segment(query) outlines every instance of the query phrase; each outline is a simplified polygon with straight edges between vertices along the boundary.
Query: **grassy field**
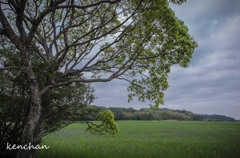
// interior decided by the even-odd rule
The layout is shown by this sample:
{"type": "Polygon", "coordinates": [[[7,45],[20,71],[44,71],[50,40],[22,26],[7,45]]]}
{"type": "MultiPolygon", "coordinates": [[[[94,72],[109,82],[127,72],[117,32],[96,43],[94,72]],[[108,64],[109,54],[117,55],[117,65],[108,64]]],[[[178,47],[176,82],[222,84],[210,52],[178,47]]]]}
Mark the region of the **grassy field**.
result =
{"type": "Polygon", "coordinates": [[[39,153],[38,158],[236,158],[240,157],[240,123],[222,122],[191,122],[169,121],[119,121],[118,124],[120,128],[120,133],[116,137],[92,135],[85,132],[86,124],[78,123],[72,124],[65,128],[53,134],[44,137],[43,144],[51,147],[47,150],[41,150],[39,153]]]}

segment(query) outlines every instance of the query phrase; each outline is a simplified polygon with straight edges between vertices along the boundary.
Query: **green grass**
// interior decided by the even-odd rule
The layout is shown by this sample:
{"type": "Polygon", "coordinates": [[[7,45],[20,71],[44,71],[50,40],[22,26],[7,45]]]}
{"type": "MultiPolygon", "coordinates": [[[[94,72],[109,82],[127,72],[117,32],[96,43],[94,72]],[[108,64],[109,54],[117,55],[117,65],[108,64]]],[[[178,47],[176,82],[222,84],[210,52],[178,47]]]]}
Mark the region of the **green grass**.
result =
{"type": "Polygon", "coordinates": [[[119,121],[118,124],[120,128],[120,133],[116,137],[92,135],[85,132],[86,124],[78,123],[72,124],[65,128],[53,134],[44,137],[42,144],[50,146],[49,150],[40,150],[38,157],[41,158],[116,158],[235,158],[240,157],[240,123],[220,122],[191,122],[169,121],[119,121]]]}

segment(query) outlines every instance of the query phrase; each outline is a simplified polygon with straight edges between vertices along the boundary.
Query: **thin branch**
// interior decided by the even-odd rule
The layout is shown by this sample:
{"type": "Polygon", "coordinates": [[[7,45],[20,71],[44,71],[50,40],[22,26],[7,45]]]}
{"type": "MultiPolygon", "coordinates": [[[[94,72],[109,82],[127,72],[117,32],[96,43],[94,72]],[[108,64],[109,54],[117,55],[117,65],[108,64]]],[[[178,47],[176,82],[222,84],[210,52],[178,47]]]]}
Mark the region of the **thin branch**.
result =
{"type": "Polygon", "coordinates": [[[50,6],[44,10],[44,11],[39,14],[38,18],[36,18],[33,22],[33,26],[30,31],[28,38],[29,41],[31,41],[34,36],[35,33],[38,27],[38,26],[41,22],[44,17],[48,14],[55,11],[55,10],[60,9],[72,8],[81,9],[86,9],[91,7],[98,6],[104,3],[114,4],[115,3],[120,2],[120,0],[107,0],[101,1],[87,5],[83,6],[75,5],[59,5],[62,3],[66,1],[67,0],[58,0],[60,1],[55,1],[55,3],[50,6]]]}
{"type": "Polygon", "coordinates": [[[22,69],[19,67],[0,67],[0,71],[8,70],[17,69],[22,69]]]}

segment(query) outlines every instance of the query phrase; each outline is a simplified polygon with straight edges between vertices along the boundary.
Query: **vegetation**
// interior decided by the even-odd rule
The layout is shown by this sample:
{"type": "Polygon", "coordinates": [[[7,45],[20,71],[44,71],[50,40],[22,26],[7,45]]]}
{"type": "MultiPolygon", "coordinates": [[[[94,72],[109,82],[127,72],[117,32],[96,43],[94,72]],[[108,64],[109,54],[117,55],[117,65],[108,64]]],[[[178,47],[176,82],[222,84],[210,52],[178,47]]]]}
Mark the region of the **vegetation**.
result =
{"type": "MultiPolygon", "coordinates": [[[[169,2],[176,4],[182,4],[185,0],[110,0],[86,0],[82,1],[70,0],[1,0],[0,3],[0,71],[0,76],[6,79],[6,83],[16,80],[16,85],[20,85],[20,92],[24,92],[17,100],[26,102],[23,106],[19,106],[21,112],[20,125],[16,128],[21,136],[19,139],[21,145],[29,144],[38,145],[46,130],[52,131],[50,126],[46,127],[45,123],[54,124],[50,120],[45,121],[45,110],[49,111],[57,109],[60,105],[50,103],[54,98],[47,98],[52,93],[58,92],[61,96],[69,86],[84,86],[88,83],[99,82],[107,82],[117,79],[129,82],[129,102],[136,96],[140,101],[151,100],[157,108],[163,102],[164,92],[168,87],[167,79],[172,65],[179,65],[183,67],[187,67],[197,44],[189,34],[187,28],[182,21],[177,18],[169,7],[169,2]]],[[[36,157],[36,150],[18,150],[16,158],[32,158],[36,157]]],[[[52,120],[63,120],[62,115],[57,115],[60,113],[51,113],[52,120]]],[[[73,97],[75,93],[72,88],[65,96],[73,97]]],[[[68,116],[75,112],[75,108],[69,108],[68,116]]],[[[11,107],[1,103],[1,110],[11,107]]],[[[64,102],[65,97],[59,99],[64,102]]],[[[14,118],[12,125],[17,121],[14,118]]],[[[82,92],[81,97],[86,93],[82,92]]],[[[9,97],[14,97],[11,93],[9,97]]],[[[85,104],[80,102],[80,106],[85,104]]]]}
{"type": "Polygon", "coordinates": [[[105,111],[99,112],[96,117],[98,118],[96,119],[102,122],[100,123],[94,123],[90,122],[90,124],[86,130],[93,134],[101,134],[99,135],[105,134],[109,134],[114,136],[114,135],[118,134],[119,130],[118,126],[117,125],[114,121],[114,116],[111,110],[107,110],[105,111]]]}
{"type": "MultiPolygon", "coordinates": [[[[29,110],[29,95],[26,90],[24,85],[27,84],[20,80],[10,80],[8,76],[16,74],[1,73],[0,76],[2,82],[0,82],[0,143],[0,157],[6,157],[6,153],[10,157],[14,157],[16,150],[6,150],[7,143],[14,144],[20,144],[20,140],[25,121],[29,110]]],[[[94,98],[93,93],[93,89],[88,85],[78,83],[76,84],[49,91],[44,97],[42,103],[43,108],[41,121],[44,121],[44,130],[42,135],[46,135],[52,132],[60,129],[73,122],[73,118],[75,117],[75,112],[78,113],[93,101],[94,98]]]]}
{"type": "MultiPolygon", "coordinates": [[[[138,110],[131,108],[126,108],[108,107],[110,108],[95,106],[88,106],[85,110],[91,111],[93,113],[87,112],[90,115],[86,116],[86,119],[91,120],[96,120],[96,113],[100,112],[101,111],[109,109],[114,113],[115,119],[116,120],[178,120],[199,121],[235,121],[235,119],[233,118],[221,115],[217,115],[213,114],[214,115],[199,114],[195,114],[189,111],[184,110],[180,110],[162,109],[163,108],[155,109],[142,109],[138,110]]],[[[83,120],[80,118],[76,118],[76,121],[83,120]]]]}
{"type": "Polygon", "coordinates": [[[50,158],[54,157],[59,158],[75,158],[79,157],[84,158],[157,158],[161,157],[164,158],[233,158],[240,157],[240,123],[236,122],[201,122],[193,121],[195,122],[186,121],[188,122],[180,121],[119,121],[118,124],[121,130],[119,134],[113,137],[108,136],[90,135],[89,133],[85,132],[86,124],[78,123],[72,124],[57,132],[44,137],[42,143],[51,147],[47,150],[41,150],[39,154],[39,158],[50,158]]]}

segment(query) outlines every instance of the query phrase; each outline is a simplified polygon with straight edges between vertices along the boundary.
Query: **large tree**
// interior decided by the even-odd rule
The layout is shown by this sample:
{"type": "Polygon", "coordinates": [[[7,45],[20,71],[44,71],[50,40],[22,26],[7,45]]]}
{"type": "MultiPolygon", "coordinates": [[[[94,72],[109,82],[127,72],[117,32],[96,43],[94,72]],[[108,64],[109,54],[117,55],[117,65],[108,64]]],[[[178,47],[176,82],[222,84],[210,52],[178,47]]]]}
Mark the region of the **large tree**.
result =
{"type": "MultiPolygon", "coordinates": [[[[30,96],[27,87],[27,83],[24,74],[19,73],[18,70],[13,71],[0,71],[0,138],[0,157],[12,157],[16,154],[16,150],[7,150],[6,148],[7,144],[20,144],[21,133],[23,129],[27,114],[30,107],[29,102],[30,96]]],[[[76,83],[68,86],[64,86],[49,90],[47,93],[45,93],[42,99],[41,105],[43,109],[41,115],[41,121],[44,121],[44,126],[43,135],[45,135],[60,129],[73,122],[76,120],[86,120],[85,118],[94,111],[86,107],[94,100],[93,89],[88,85],[80,83],[76,83]]],[[[11,49],[3,49],[9,44],[2,41],[3,46],[0,52],[0,56],[5,58],[0,58],[0,62],[2,62],[6,65],[11,65],[18,66],[20,59],[15,56],[11,49]]],[[[89,127],[93,130],[97,128],[91,128],[92,126],[89,127]]],[[[38,65],[35,62],[34,65],[38,65]]]]}
{"type": "MultiPolygon", "coordinates": [[[[188,33],[188,30],[182,21],[175,17],[174,13],[169,7],[168,0],[84,0],[82,1],[70,0],[0,0],[0,35],[6,38],[10,45],[14,46],[14,55],[21,60],[19,66],[0,63],[0,69],[3,71],[14,71],[18,70],[18,74],[23,74],[30,97],[30,105],[22,133],[21,140],[21,144],[40,144],[43,130],[43,122],[41,119],[43,109],[42,104],[44,96],[51,90],[76,83],[108,82],[114,79],[124,80],[130,83],[129,90],[130,92],[129,97],[130,101],[134,96],[138,97],[141,102],[147,99],[154,101],[156,106],[163,103],[163,91],[168,88],[167,77],[170,71],[170,67],[175,64],[179,64],[180,66],[187,67],[192,56],[196,43],[188,33]]],[[[19,150],[16,157],[35,157],[35,151],[19,150]]],[[[179,4],[185,0],[170,0],[171,2],[179,4]]]]}

